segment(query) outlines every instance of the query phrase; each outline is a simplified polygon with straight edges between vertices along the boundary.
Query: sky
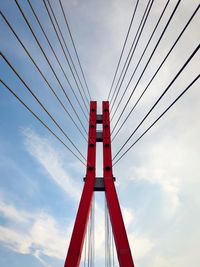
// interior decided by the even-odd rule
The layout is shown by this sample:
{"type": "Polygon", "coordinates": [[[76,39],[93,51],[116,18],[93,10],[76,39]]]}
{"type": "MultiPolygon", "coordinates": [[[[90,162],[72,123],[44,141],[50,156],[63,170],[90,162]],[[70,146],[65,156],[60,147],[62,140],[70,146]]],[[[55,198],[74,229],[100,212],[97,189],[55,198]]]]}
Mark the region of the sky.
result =
{"type": "MultiPolygon", "coordinates": [[[[142,139],[114,167],[113,173],[116,178],[116,185],[133,257],[136,266],[151,267],[164,267],[172,265],[177,267],[198,266],[200,259],[199,253],[200,241],[200,199],[199,195],[200,181],[199,159],[200,143],[199,139],[200,125],[200,96],[198,80],[190,89],[142,139]]],[[[23,107],[21,103],[0,83],[0,266],[24,267],[28,265],[32,267],[58,267],[63,266],[83,186],[83,178],[85,174],[85,167],[23,107]]],[[[98,112],[101,113],[101,102],[107,99],[109,91],[126,34],[136,2],[132,0],[83,0],[62,1],[92,97],[98,104],[98,112]]],[[[15,68],[86,157],[87,144],[52,93],[1,16],[0,21],[0,50],[15,68]]],[[[188,27],[121,131],[112,144],[113,157],[168,85],[199,43],[200,37],[199,25],[200,15],[199,10],[188,27]]],[[[139,84],[120,121],[122,122],[148,83],[165,56],[199,4],[198,0],[182,0],[139,84]]],[[[14,0],[1,0],[0,9],[19,36],[50,83],[73,117],[78,122],[76,117],[59,86],[41,51],[22,17],[14,0]]],[[[198,51],[142,126],[129,142],[130,146],[139,136],[189,84],[199,73],[200,52],[198,51]]],[[[1,57],[0,58],[0,78],[43,120],[71,148],[70,144],[45,113],[1,57]]],[[[18,1],[56,72],[86,128],[87,122],[68,85],[65,78],[34,17],[27,0],[18,1]]],[[[121,89],[124,90],[148,40],[167,1],[163,0],[155,0],[121,89]]],[[[104,236],[104,193],[95,193],[95,267],[104,266],[105,241],[104,236]]],[[[127,91],[123,101],[111,123],[113,127],[138,79],[177,1],[171,0],[127,91]]],[[[78,96],[80,96],[42,1],[30,0],[33,6],[78,96]]],[[[140,0],[122,61],[123,64],[128,52],[147,4],[147,0],[140,0]]],[[[58,2],[50,0],[60,24],[76,66],[76,59],[58,2]]],[[[97,176],[102,176],[102,157],[101,144],[97,145],[97,176]]],[[[114,266],[118,266],[117,259],[114,266]]]]}

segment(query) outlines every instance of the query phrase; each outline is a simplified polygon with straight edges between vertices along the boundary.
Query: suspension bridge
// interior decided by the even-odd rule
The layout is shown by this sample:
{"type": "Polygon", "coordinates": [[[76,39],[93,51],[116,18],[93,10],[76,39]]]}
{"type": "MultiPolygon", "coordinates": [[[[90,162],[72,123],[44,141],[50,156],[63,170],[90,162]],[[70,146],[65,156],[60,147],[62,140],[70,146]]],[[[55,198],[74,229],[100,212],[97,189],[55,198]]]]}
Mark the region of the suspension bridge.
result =
{"type": "Polygon", "coordinates": [[[10,0],[9,4],[14,8],[15,14],[23,25],[31,38],[32,48],[22,36],[10,15],[2,4],[0,21],[2,29],[13,39],[13,49],[21,49],[23,56],[18,63],[5,48],[0,51],[1,65],[7,70],[7,75],[3,75],[3,70],[0,78],[1,86],[1,93],[7,92],[12,96],[12,100],[18,103],[33,116],[39,125],[67,150],[66,151],[74,161],[78,161],[85,169],[85,176],[83,180],[83,187],[77,212],[71,237],[67,237],[70,241],[66,253],[64,267],[95,266],[95,223],[95,194],[105,194],[105,249],[104,262],[106,267],[118,266],[125,267],[134,267],[134,249],[130,244],[123,217],[119,199],[116,191],[117,173],[113,173],[113,168],[128,157],[136,144],[142,142],[146,136],[152,134],[152,129],[167,117],[170,110],[176,109],[176,104],[184,97],[185,101],[190,90],[194,90],[200,79],[199,69],[193,74],[187,76],[186,83],[184,78],[186,72],[199,60],[199,40],[187,40],[194,45],[189,48],[181,41],[192,32],[195,21],[199,20],[199,10],[200,4],[196,1],[183,23],[177,27],[178,29],[170,40],[167,49],[163,49],[161,55],[156,54],[168,34],[176,25],[176,19],[182,12],[184,0],[172,1],[162,1],[162,6],[157,3],[156,16],[151,14],[155,11],[156,0],[143,1],[139,0],[131,1],[131,15],[128,26],[124,35],[124,39],[109,88],[102,88],[106,93],[106,98],[101,101],[97,101],[95,93],[88,80],[83,63],[79,54],[79,46],[76,42],[68,18],[70,11],[66,9],[65,0],[44,0],[37,2],[29,0],[22,1],[10,0]],[[144,113],[139,121],[133,123],[133,115],[137,113],[146,94],[150,92],[154,94],[154,83],[160,74],[162,80],[159,84],[159,95],[155,89],[154,101],[144,113]],[[163,69],[168,64],[168,60],[181,48],[185,51],[184,60],[171,74],[169,80],[166,73],[162,74],[163,69]],[[36,84],[30,83],[26,73],[26,64],[30,64],[34,69],[33,73],[41,80],[45,90],[36,84]],[[98,148],[102,150],[102,177],[98,177],[96,171],[99,163],[96,156],[98,148]],[[67,126],[59,117],[55,109],[64,114],[68,121],[67,126]],[[169,92],[171,96],[168,106],[161,104],[169,92]],[[51,27],[51,35],[43,21],[42,16],[48,17],[48,27],[51,27]],[[56,105],[54,109],[47,104],[50,97],[56,105]],[[160,112],[148,122],[158,106],[160,112]],[[32,100],[39,107],[39,111],[31,104],[32,100]],[[35,46],[40,52],[38,61],[35,46]],[[147,82],[142,81],[148,72],[147,82]],[[22,94],[20,90],[26,90],[26,95],[22,94]],[[115,146],[118,150],[112,155],[115,146]],[[24,72],[19,64],[23,64],[24,72]],[[82,147],[83,142],[87,153],[82,147]],[[102,143],[101,147],[96,145],[102,143]],[[177,86],[176,81],[180,81],[177,86]],[[48,67],[48,71],[44,68],[48,67]]]}

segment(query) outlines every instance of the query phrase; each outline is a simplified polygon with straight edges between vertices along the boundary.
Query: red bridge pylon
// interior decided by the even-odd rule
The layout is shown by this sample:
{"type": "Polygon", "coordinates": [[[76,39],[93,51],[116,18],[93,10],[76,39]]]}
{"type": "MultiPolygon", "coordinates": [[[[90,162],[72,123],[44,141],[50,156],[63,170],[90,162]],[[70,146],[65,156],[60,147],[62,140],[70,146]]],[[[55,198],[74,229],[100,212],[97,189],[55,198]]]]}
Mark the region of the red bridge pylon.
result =
{"type": "Polygon", "coordinates": [[[134,267],[134,264],[131,253],[121,211],[120,206],[115,187],[112,169],[112,161],[111,144],[110,129],[109,106],[109,101],[102,101],[102,115],[97,115],[97,105],[96,101],[90,101],[90,117],[89,122],[88,145],[87,165],[85,181],[79,206],[73,230],[64,267],[78,267],[80,263],[83,245],[93,196],[93,191],[105,191],[106,199],[115,242],[118,259],[120,267],[134,267]],[[103,178],[96,178],[96,142],[103,142],[103,178]],[[97,124],[103,124],[103,132],[97,132],[97,124]]]}

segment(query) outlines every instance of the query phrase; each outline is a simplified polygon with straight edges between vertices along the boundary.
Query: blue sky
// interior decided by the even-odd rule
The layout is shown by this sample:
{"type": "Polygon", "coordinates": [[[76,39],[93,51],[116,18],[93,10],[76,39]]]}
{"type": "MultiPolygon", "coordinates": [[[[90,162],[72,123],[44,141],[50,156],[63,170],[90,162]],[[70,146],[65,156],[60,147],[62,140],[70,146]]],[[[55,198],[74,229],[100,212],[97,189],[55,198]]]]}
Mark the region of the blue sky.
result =
{"type": "MultiPolygon", "coordinates": [[[[144,267],[165,267],[171,265],[179,267],[199,264],[200,233],[199,160],[200,103],[199,90],[199,80],[166,115],[114,168],[114,174],[117,179],[116,184],[135,264],[144,267]]],[[[11,265],[15,267],[36,266],[58,267],[63,265],[83,185],[82,179],[85,174],[85,167],[75,158],[0,84],[0,241],[0,266],[6,267],[11,265]]],[[[101,101],[107,98],[116,66],[134,7],[134,1],[127,0],[87,1],[70,0],[62,1],[68,16],[69,22],[85,73],[93,100],[97,100],[99,112],[101,108],[101,101]]],[[[192,22],[165,63],[125,126],[113,143],[113,156],[169,83],[199,43],[200,38],[199,27],[200,16],[199,10],[192,22]]],[[[45,105],[86,156],[86,143],[74,127],[69,118],[49,90],[47,86],[1,17],[0,22],[0,49],[45,105]]],[[[199,1],[182,0],[178,9],[139,85],[123,117],[127,114],[150,79],[197,6],[199,1]]],[[[3,0],[0,4],[1,10],[12,25],[39,66],[71,113],[73,112],[57,83],[41,52],[18,10],[14,0],[3,0]]],[[[198,52],[133,139],[139,136],[199,73],[200,52],[198,52]]],[[[0,62],[0,77],[68,144],[64,137],[38,105],[1,57],[0,62]]],[[[104,197],[99,193],[96,197],[95,255],[97,267],[104,265],[104,197]]],[[[155,0],[138,47],[123,86],[125,87],[134,68],[166,2],[155,0]]],[[[42,1],[35,0],[31,2],[43,25],[74,87],[75,85],[44,7],[42,1]]],[[[51,51],[35,20],[26,0],[19,2],[70,97],[73,96],[51,51]]],[[[150,54],[177,1],[171,0],[144,58],[143,67],[150,54]]],[[[147,1],[140,0],[133,28],[127,46],[126,55],[147,1]]],[[[57,1],[51,1],[69,45],[70,51],[74,54],[57,1]]],[[[142,70],[142,65],[138,70],[127,92],[126,100],[142,70]]],[[[102,154],[98,151],[97,175],[101,176],[102,154]]],[[[87,129],[87,123],[74,99],[74,105],[87,129]]],[[[121,105],[111,126],[114,124],[123,107],[121,105]]]]}

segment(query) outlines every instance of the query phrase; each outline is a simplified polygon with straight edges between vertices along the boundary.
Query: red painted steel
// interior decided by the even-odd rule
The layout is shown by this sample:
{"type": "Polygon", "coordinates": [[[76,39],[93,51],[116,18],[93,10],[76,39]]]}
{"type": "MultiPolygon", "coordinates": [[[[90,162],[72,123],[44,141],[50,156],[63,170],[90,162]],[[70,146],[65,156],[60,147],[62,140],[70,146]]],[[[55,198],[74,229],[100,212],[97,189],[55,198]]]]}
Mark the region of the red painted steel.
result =
{"type": "Polygon", "coordinates": [[[96,173],[96,165],[95,167],[96,161],[96,112],[97,106],[96,101],[90,101],[90,117],[89,124],[88,145],[87,168],[86,173],[86,177],[82,194],[79,206],[71,239],[64,267],[78,267],[80,262],[82,251],[86,229],[87,224],[93,196],[95,179],[96,173]]]}
{"type": "MultiPolygon", "coordinates": [[[[88,145],[87,168],[86,173],[86,177],[80,202],[70,243],[64,267],[79,267],[86,229],[93,196],[96,174],[96,129],[97,105],[95,101],[90,101],[90,118],[89,122],[88,145]]],[[[111,146],[110,129],[109,106],[109,102],[105,100],[102,104],[103,114],[103,148],[104,178],[105,193],[110,217],[119,263],[121,267],[134,267],[134,265],[125,228],[115,186],[112,170],[112,159],[111,146]]]]}
{"type": "Polygon", "coordinates": [[[112,228],[115,241],[118,258],[120,267],[134,267],[134,263],[132,257],[126,232],[120,207],[114,183],[114,180],[112,170],[112,157],[111,148],[110,129],[109,106],[109,102],[105,100],[102,104],[103,114],[103,154],[104,176],[105,192],[112,228]]]}

